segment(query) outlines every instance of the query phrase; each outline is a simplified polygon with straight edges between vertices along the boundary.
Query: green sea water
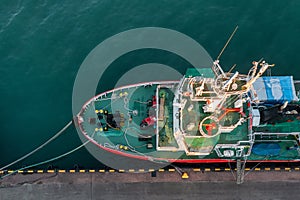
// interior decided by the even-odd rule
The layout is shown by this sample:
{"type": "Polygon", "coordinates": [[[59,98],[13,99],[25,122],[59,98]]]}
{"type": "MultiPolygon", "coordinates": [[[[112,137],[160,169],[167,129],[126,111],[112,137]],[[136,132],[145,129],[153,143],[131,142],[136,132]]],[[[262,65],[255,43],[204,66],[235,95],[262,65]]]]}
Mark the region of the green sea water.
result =
{"type": "MultiPolygon", "coordinates": [[[[225,1],[183,0],[105,0],[83,1],[39,0],[35,1],[27,0],[2,0],[0,7],[0,125],[0,166],[4,166],[34,149],[53,135],[72,119],[72,90],[77,71],[84,59],[93,48],[108,37],[130,29],[144,27],[161,27],[176,30],[189,36],[201,44],[213,58],[216,58],[235,26],[239,25],[238,31],[221,58],[222,66],[227,70],[236,62],[239,72],[247,72],[252,61],[263,58],[277,66],[272,70],[272,74],[293,75],[295,79],[300,79],[300,58],[299,54],[300,42],[300,1],[296,0],[282,1],[269,1],[255,0],[249,1],[229,0],[225,1]]],[[[186,61],[173,54],[157,50],[141,50],[126,54],[114,62],[99,83],[99,92],[112,88],[122,72],[125,72],[134,66],[152,62],[161,63],[179,69],[182,73],[190,65],[186,61]]],[[[48,159],[66,152],[78,146],[81,142],[74,127],[72,127],[56,140],[32,156],[13,166],[14,169],[48,159]]],[[[73,168],[75,164],[85,168],[98,168],[102,165],[83,148],[78,151],[64,158],[40,167],[45,169],[50,165],[61,168],[73,168]]]]}

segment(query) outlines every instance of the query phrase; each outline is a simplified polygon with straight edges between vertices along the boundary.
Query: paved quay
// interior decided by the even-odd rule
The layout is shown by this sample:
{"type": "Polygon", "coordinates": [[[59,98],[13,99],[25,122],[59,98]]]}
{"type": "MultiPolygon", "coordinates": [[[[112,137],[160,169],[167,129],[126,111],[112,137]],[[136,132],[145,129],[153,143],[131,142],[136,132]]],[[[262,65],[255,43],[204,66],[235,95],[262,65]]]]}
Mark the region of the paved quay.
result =
{"type": "Polygon", "coordinates": [[[181,175],[175,171],[171,171],[157,172],[155,177],[149,173],[130,173],[108,172],[101,173],[97,172],[89,173],[46,173],[40,174],[36,173],[27,175],[19,174],[13,175],[0,180],[0,200],[13,199],[54,199],[58,200],[63,199],[71,199],[75,200],[84,199],[119,199],[123,200],[132,199],[149,199],[153,200],[160,199],[186,199],[188,198],[199,199],[205,198],[214,199],[284,199],[291,198],[298,199],[299,195],[298,193],[300,182],[300,172],[296,171],[254,171],[246,175],[244,183],[240,185],[236,184],[234,177],[234,173],[228,172],[208,172],[202,171],[186,170],[189,177],[186,179],[182,179],[181,175]]]}

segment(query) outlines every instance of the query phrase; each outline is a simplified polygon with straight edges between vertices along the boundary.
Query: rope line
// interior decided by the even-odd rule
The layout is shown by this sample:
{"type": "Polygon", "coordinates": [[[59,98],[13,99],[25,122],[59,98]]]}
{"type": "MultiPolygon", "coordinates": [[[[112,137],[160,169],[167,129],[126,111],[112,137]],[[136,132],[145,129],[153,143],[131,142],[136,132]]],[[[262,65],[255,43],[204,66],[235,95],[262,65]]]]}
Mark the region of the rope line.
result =
{"type": "Polygon", "coordinates": [[[45,161],[40,162],[35,164],[30,165],[16,170],[11,173],[5,175],[0,178],[4,178],[13,174],[17,173],[19,171],[34,167],[48,163],[61,158],[70,154],[76,151],[84,146],[91,141],[89,141],[89,140],[87,141],[74,149],[63,154],[53,158],[49,159],[45,161]]]}
{"type": "Polygon", "coordinates": [[[72,124],[72,119],[70,122],[57,133],[52,137],[44,143],[29,153],[14,161],[9,164],[6,165],[0,168],[0,170],[3,170],[23,160],[31,155],[41,149],[55,139],[60,135],[72,124]]]}
{"type": "Polygon", "coordinates": [[[263,161],[268,159],[269,155],[268,155],[266,156],[265,156],[264,160],[258,163],[247,172],[244,176],[245,177],[251,172],[259,165],[263,162],[263,161]]]}

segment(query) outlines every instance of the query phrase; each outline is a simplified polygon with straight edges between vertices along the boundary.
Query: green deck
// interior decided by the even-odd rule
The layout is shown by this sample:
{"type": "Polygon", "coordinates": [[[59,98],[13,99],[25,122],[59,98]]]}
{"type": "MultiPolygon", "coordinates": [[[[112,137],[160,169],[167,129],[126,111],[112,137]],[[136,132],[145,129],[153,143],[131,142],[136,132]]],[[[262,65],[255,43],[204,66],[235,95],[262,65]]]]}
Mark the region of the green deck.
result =
{"type": "MultiPolygon", "coordinates": [[[[240,141],[248,141],[252,138],[250,136],[256,132],[273,133],[287,133],[300,131],[300,122],[298,118],[275,125],[270,124],[259,127],[254,127],[249,132],[250,121],[249,117],[234,129],[228,132],[223,131],[218,135],[210,137],[203,137],[199,130],[200,126],[200,122],[211,114],[203,112],[204,101],[193,101],[189,98],[185,97],[186,102],[185,108],[181,110],[181,117],[183,118],[181,126],[186,132],[184,140],[188,150],[205,153],[202,155],[187,155],[184,150],[177,150],[179,145],[175,138],[173,129],[174,117],[173,112],[174,94],[177,83],[167,85],[168,87],[155,84],[144,86],[144,85],[118,90],[106,94],[87,106],[82,114],[83,122],[81,125],[84,131],[100,145],[109,148],[124,152],[130,155],[149,156],[154,158],[173,159],[236,159],[234,158],[219,157],[214,148],[218,145],[239,145],[240,141]],[[140,129],[140,124],[146,117],[157,114],[162,115],[164,119],[157,119],[157,123],[145,129],[140,129]],[[118,127],[114,127],[107,122],[106,114],[113,114],[117,120],[118,127]],[[158,92],[157,107],[150,106],[151,100],[158,92]],[[163,148],[174,148],[174,150],[164,150],[163,148]],[[157,146],[163,149],[157,151],[157,146]],[[159,107],[163,100],[163,107],[159,107]]],[[[300,159],[298,149],[291,148],[298,144],[298,138],[293,135],[287,135],[277,136],[272,134],[253,135],[254,143],[276,143],[280,145],[281,150],[279,156],[260,156],[253,153],[246,160],[260,161],[258,160],[291,160],[300,159]]],[[[242,107],[243,113],[235,112],[231,112],[225,113],[225,110],[221,110],[213,116],[219,119],[219,124],[224,128],[236,124],[243,115],[249,116],[249,109],[245,101],[242,107]]],[[[227,98],[223,106],[229,109],[234,109],[233,101],[239,97],[232,95],[227,98]]],[[[194,75],[199,71],[191,70],[187,72],[187,76],[194,75]]],[[[250,144],[245,142],[244,154],[249,150],[250,144]]],[[[216,134],[211,130],[207,129],[205,134],[216,134]]],[[[207,124],[214,124],[213,120],[207,120],[207,124]]]]}

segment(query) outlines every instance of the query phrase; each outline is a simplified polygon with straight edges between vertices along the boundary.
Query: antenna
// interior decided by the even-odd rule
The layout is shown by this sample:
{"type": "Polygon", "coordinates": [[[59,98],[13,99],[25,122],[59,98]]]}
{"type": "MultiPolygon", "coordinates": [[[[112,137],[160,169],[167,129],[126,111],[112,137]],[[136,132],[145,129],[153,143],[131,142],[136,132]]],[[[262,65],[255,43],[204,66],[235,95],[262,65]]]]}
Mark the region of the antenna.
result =
{"type": "Polygon", "coordinates": [[[217,58],[218,61],[224,51],[231,40],[238,28],[238,27],[237,25],[229,38],[221,51],[217,58]]]}
{"type": "Polygon", "coordinates": [[[228,72],[228,73],[232,73],[231,72],[236,66],[236,64],[234,64],[228,72]]]}

